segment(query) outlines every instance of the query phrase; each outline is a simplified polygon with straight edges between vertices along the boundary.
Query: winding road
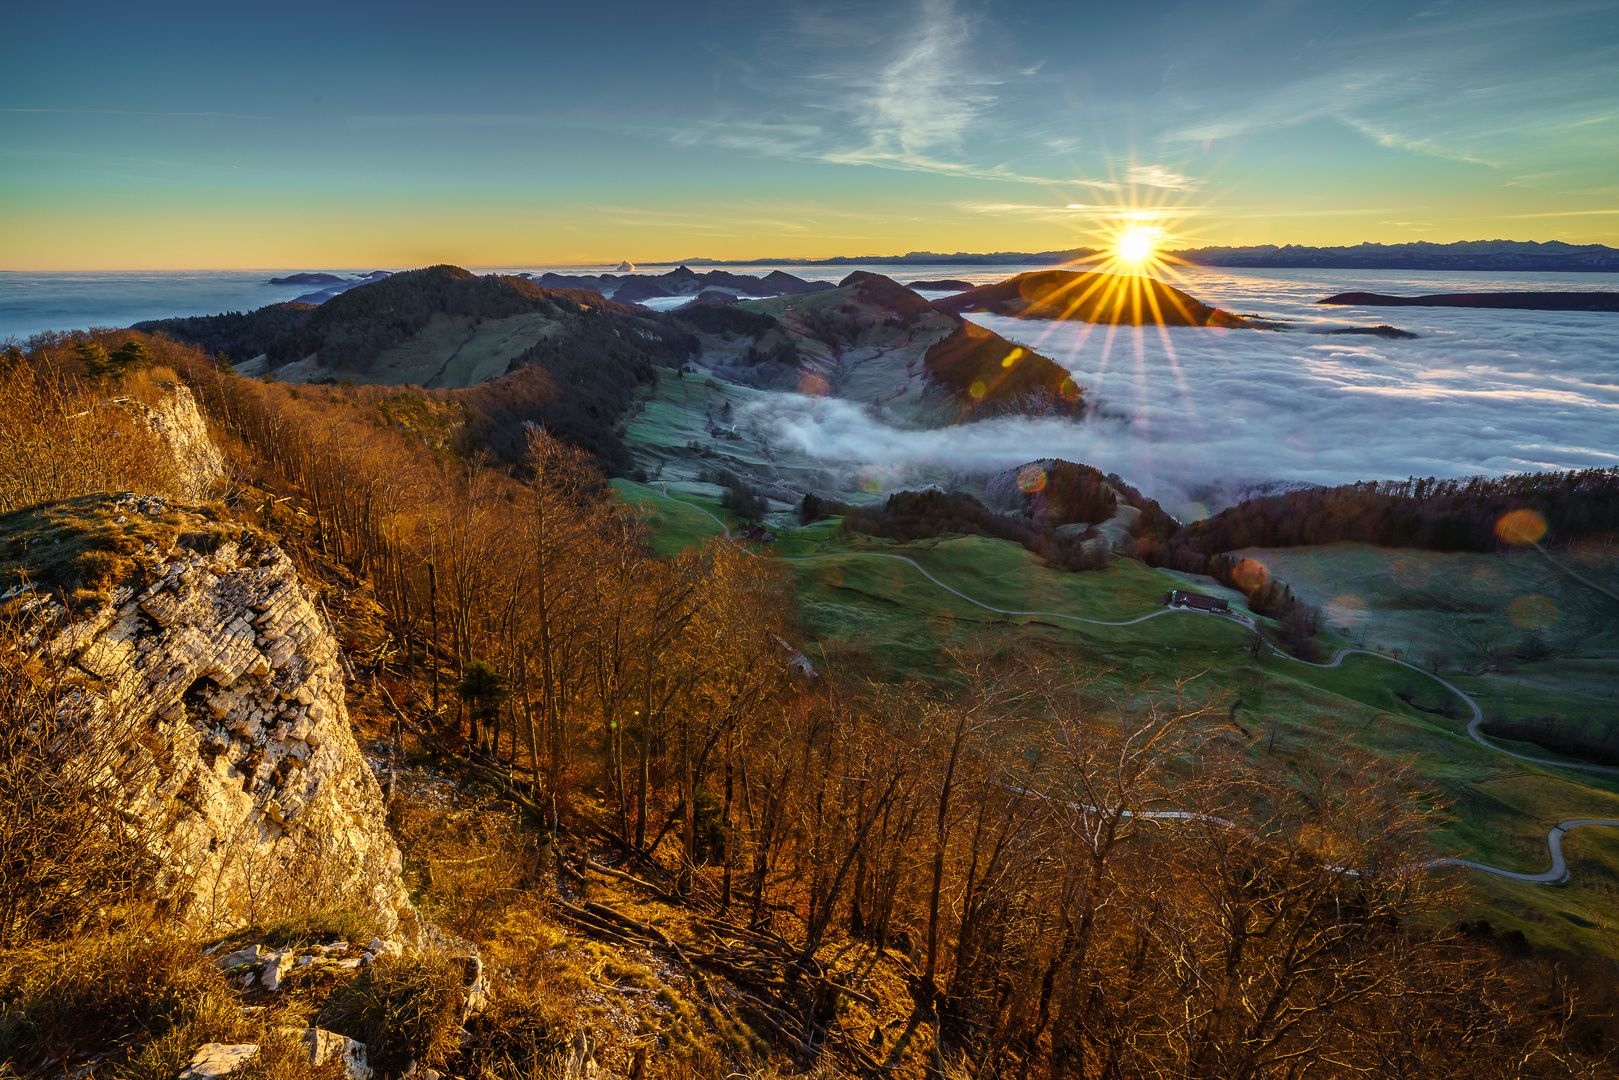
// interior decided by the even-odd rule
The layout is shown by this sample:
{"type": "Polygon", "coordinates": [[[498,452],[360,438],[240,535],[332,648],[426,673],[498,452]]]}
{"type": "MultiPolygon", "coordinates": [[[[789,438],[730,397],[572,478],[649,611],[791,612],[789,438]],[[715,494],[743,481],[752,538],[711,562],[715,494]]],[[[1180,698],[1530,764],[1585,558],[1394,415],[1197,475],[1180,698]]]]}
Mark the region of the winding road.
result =
{"type": "MultiPolygon", "coordinates": [[[[1486,739],[1479,729],[1485,719],[1481,708],[1468,694],[1438,675],[1403,660],[1376,651],[1353,648],[1340,649],[1328,663],[1313,663],[1289,655],[1264,642],[1274,655],[1318,669],[1338,668],[1349,655],[1365,655],[1405,667],[1433,680],[1466,703],[1473,715],[1466,732],[1475,742],[1493,752],[1532,764],[1619,776],[1619,768],[1529,756],[1499,747],[1486,739]]],[[[889,559],[907,564],[932,583],[959,598],[988,611],[1004,615],[1046,617],[1099,626],[1130,626],[1163,616],[1180,613],[1207,615],[1218,618],[1232,618],[1256,630],[1253,619],[1236,610],[1224,616],[1187,608],[1167,608],[1124,621],[1095,620],[1060,612],[1010,610],[988,605],[939,580],[912,559],[903,556],[871,552],[844,552],[798,557],[776,556],[784,562],[803,562],[848,557],[889,559]]],[[[1463,866],[1503,878],[1530,883],[1547,884],[1563,881],[1569,876],[1561,839],[1573,829],[1587,827],[1619,827],[1619,819],[1580,818],[1561,821],[1551,827],[1546,838],[1552,866],[1541,873],[1522,873],[1456,857],[1441,857],[1400,868],[1397,872],[1412,872],[1448,866],[1463,866]]],[[[714,520],[728,540],[732,537],[725,521],[697,504],[673,497],[663,483],[663,498],[689,507],[714,520]]],[[[1189,811],[1142,811],[1140,817],[1170,820],[1198,820],[1204,816],[1189,811]]],[[[1222,819],[1210,819],[1230,828],[1241,827],[1222,819]]]]}

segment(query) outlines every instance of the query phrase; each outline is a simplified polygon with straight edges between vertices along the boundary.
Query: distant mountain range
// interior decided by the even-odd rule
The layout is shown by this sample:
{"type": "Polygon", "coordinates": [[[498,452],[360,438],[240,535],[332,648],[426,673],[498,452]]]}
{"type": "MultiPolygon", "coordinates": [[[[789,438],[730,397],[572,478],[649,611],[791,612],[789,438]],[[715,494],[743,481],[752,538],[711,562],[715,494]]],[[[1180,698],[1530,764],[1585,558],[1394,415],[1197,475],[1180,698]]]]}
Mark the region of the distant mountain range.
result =
{"type": "MultiPolygon", "coordinates": [[[[1196,265],[1267,268],[1374,269],[1407,270],[1614,272],[1619,272],[1619,249],[1597,244],[1574,245],[1558,241],[1532,242],[1489,240],[1437,244],[1423,241],[1392,245],[1365,243],[1351,246],[1325,247],[1260,245],[1239,247],[1211,247],[1171,251],[1175,259],[1196,265]]],[[[842,256],[819,260],[783,258],[731,261],[696,258],[680,260],[681,265],[725,266],[774,265],[832,266],[856,264],[907,265],[1054,265],[1095,260],[1105,253],[1091,247],[1042,252],[942,253],[921,251],[891,256],[842,256]]],[[[648,263],[640,265],[677,265],[673,263],[648,263]]]]}

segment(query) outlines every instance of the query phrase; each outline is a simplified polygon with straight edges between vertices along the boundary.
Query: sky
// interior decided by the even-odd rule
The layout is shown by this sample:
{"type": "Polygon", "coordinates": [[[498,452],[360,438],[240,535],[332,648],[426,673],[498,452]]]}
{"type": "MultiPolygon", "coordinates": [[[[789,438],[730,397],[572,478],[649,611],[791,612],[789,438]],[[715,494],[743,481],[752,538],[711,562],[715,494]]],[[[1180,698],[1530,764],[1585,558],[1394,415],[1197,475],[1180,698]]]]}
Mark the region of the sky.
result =
{"type": "Polygon", "coordinates": [[[833,0],[544,3],[115,4],[89,0],[11,8],[0,70],[0,270],[410,267],[439,262],[486,266],[974,251],[1043,251],[1096,244],[1128,215],[1161,229],[1170,246],[1517,239],[1619,244],[1619,14],[1612,0],[1097,4],[1073,0],[833,0]]]}

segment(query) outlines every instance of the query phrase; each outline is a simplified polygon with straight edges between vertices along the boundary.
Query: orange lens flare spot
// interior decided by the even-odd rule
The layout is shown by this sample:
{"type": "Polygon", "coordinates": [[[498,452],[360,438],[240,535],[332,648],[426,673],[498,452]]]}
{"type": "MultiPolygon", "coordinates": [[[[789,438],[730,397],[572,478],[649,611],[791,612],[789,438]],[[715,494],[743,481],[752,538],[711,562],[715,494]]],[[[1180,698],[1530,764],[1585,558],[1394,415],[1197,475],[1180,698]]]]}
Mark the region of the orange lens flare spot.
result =
{"type": "Polygon", "coordinates": [[[1264,565],[1253,559],[1244,559],[1232,569],[1233,578],[1240,588],[1245,591],[1251,591],[1267,583],[1269,579],[1268,571],[1264,565]]]}
{"type": "Polygon", "coordinates": [[[1081,392],[1076,382],[1070,377],[1064,379],[1059,387],[1059,391],[1065,400],[1072,402],[1079,397],[1081,392]]]}
{"type": "Polygon", "coordinates": [[[1034,494],[1043,490],[1047,483],[1047,475],[1044,469],[1036,465],[1031,464],[1022,468],[1017,477],[1017,484],[1022,491],[1029,494],[1034,494]]]}
{"type": "Polygon", "coordinates": [[[1531,510],[1512,510],[1500,518],[1495,527],[1496,534],[1506,542],[1516,544],[1525,544],[1537,541],[1545,535],[1548,526],[1544,518],[1539,514],[1531,510]]]}
{"type": "Polygon", "coordinates": [[[1355,594],[1345,594],[1334,598],[1327,606],[1326,614],[1329,620],[1347,629],[1357,628],[1366,621],[1368,614],[1366,602],[1355,594]]]}
{"type": "Polygon", "coordinates": [[[1508,608],[1508,617],[1513,624],[1521,628],[1537,630],[1549,628],[1556,622],[1560,614],[1554,602],[1547,598],[1539,596],[1524,596],[1513,601],[1508,608]]]}

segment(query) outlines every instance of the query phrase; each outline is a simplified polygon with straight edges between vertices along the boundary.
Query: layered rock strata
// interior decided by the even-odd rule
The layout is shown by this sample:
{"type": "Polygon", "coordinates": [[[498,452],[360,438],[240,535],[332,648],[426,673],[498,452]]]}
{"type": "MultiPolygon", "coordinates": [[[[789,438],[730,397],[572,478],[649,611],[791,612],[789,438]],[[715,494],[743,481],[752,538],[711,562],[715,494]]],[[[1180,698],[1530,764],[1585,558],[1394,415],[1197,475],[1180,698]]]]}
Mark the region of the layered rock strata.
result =
{"type": "Polygon", "coordinates": [[[229,923],[324,905],[352,907],[377,919],[389,933],[421,931],[400,879],[401,856],[386,828],[382,794],[350,731],[339,648],[315,599],[284,552],[265,535],[153,497],[107,496],[101,512],[76,504],[77,519],[94,521],[91,547],[132,553],[118,561],[99,608],[72,621],[55,594],[38,589],[29,605],[43,621],[50,654],[67,663],[77,688],[71,706],[124,751],[117,770],[123,820],[143,833],[162,871],[161,888],[190,922],[202,925],[229,923]]]}
{"type": "Polygon", "coordinates": [[[181,498],[188,502],[199,502],[214,496],[226,473],[226,464],[222,453],[210,436],[191,390],[181,383],[171,387],[157,406],[145,408],[145,418],[155,434],[167,445],[175,461],[175,477],[181,498]]]}

